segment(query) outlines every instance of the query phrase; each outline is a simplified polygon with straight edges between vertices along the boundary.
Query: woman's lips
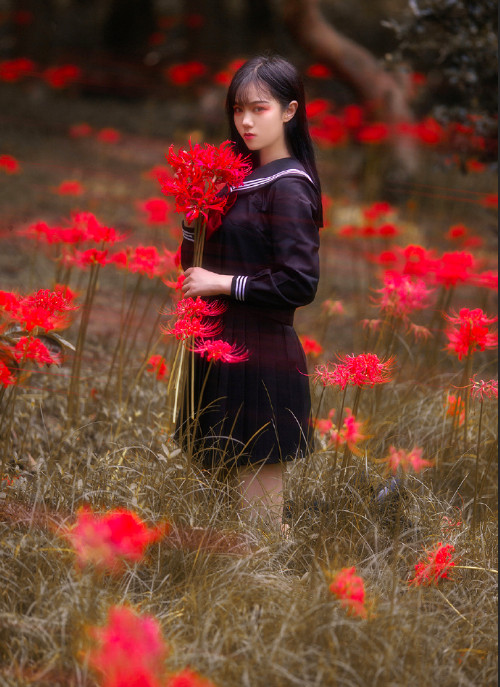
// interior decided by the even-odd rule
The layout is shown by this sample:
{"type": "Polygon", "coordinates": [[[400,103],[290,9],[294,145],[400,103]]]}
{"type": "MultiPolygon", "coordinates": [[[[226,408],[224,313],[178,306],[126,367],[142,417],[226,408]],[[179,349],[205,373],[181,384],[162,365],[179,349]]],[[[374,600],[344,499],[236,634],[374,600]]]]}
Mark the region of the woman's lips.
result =
{"type": "Polygon", "coordinates": [[[245,133],[244,136],[245,139],[249,139],[255,137],[255,134],[251,133],[245,133]]]}

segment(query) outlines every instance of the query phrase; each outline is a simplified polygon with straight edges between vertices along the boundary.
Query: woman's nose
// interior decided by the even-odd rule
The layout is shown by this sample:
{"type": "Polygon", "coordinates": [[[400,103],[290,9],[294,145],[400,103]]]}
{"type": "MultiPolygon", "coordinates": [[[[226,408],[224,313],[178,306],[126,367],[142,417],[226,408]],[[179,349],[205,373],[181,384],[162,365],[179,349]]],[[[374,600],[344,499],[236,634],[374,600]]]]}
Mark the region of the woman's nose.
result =
{"type": "Polygon", "coordinates": [[[252,123],[251,113],[250,112],[246,112],[243,116],[242,122],[244,126],[250,126],[252,123]]]}

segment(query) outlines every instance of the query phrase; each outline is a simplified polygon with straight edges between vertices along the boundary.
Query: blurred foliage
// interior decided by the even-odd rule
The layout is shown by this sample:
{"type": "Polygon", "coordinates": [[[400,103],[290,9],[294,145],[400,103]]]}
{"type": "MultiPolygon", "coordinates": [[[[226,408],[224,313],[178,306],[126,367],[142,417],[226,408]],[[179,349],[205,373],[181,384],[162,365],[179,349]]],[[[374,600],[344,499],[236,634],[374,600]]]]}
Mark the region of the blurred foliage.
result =
{"type": "Polygon", "coordinates": [[[399,18],[384,23],[395,32],[399,46],[390,56],[395,62],[410,61],[412,68],[428,74],[428,86],[425,103],[420,103],[420,107],[428,109],[432,106],[435,115],[442,121],[453,119],[464,122],[472,114],[482,116],[475,122],[480,134],[489,134],[497,114],[497,82],[498,66],[497,59],[498,9],[496,0],[408,0],[408,10],[399,18]]]}

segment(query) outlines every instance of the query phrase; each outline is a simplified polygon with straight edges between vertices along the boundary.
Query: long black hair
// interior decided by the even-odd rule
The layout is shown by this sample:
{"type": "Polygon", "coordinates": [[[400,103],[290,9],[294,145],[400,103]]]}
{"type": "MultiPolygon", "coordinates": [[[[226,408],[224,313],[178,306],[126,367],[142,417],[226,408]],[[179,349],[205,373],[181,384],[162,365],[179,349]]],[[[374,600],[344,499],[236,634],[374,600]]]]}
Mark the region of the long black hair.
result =
{"type": "MultiPolygon", "coordinates": [[[[285,108],[294,100],[298,102],[298,107],[293,117],[284,124],[286,143],[293,157],[297,159],[314,181],[319,195],[321,199],[321,186],[316,166],[314,149],[309,131],[305,105],[305,96],[303,83],[298,71],[290,62],[278,55],[260,55],[252,58],[243,64],[236,72],[229,87],[226,99],[226,109],[230,130],[230,136],[235,145],[236,151],[244,155],[248,155],[249,151],[244,141],[237,131],[234,121],[234,106],[237,101],[245,100],[245,93],[251,84],[269,94],[285,108]]],[[[258,165],[259,161],[259,152],[254,152],[250,155],[254,169],[258,165]]]]}

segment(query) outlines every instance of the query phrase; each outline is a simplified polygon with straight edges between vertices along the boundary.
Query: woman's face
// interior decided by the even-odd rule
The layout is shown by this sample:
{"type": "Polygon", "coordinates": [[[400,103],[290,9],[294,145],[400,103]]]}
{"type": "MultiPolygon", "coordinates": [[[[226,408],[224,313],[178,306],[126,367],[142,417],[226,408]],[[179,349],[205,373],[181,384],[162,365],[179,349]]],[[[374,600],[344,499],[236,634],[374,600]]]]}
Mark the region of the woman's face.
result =
{"type": "Polygon", "coordinates": [[[291,156],[286,144],[284,124],[293,117],[297,108],[297,101],[292,101],[285,110],[278,101],[261,88],[257,88],[255,84],[251,84],[246,90],[244,102],[235,101],[234,110],[234,122],[237,130],[250,151],[260,151],[260,164],[265,164],[274,160],[291,156]]]}

